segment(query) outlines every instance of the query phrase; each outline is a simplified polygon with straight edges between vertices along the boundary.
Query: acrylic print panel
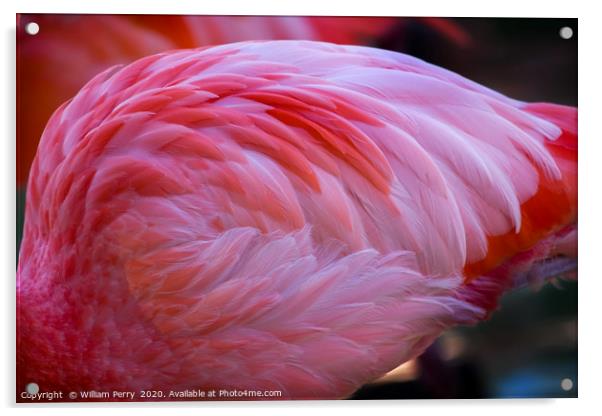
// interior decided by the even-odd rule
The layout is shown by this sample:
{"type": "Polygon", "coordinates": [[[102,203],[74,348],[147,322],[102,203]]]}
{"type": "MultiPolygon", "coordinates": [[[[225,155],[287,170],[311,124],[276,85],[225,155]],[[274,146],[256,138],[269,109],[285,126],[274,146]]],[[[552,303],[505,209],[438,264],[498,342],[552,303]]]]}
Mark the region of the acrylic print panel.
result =
{"type": "Polygon", "coordinates": [[[17,401],[23,402],[566,397],[577,397],[577,194],[577,19],[377,17],[66,15],[17,15],[17,142],[18,244],[17,297],[17,401]]]}

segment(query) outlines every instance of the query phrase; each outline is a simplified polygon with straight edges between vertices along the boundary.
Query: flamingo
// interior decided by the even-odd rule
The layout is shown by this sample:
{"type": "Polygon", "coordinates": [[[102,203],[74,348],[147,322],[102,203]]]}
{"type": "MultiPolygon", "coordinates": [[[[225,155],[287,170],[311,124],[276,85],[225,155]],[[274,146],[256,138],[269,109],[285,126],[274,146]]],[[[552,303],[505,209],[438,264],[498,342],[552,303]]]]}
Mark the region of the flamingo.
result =
{"type": "Polygon", "coordinates": [[[20,390],[30,381],[47,390],[179,391],[189,389],[281,392],[277,399],[326,399],[347,397],[359,387],[418,355],[449,327],[478,323],[493,311],[503,291],[526,282],[543,282],[555,276],[574,277],[576,260],[576,108],[544,103],[526,103],[514,100],[451,72],[404,54],[371,48],[309,41],[253,41],[155,54],[99,74],[51,116],[43,134],[28,182],[25,227],[17,274],[17,379],[20,390]]]}

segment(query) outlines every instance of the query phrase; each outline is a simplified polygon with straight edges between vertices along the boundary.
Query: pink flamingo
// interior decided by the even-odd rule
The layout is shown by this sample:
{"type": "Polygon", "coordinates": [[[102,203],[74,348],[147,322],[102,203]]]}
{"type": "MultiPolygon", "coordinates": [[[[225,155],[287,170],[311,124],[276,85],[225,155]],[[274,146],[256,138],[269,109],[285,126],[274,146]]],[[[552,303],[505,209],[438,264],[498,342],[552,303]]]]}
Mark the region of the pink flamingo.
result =
{"type": "Polygon", "coordinates": [[[574,270],[576,254],[576,109],[550,104],[528,104],[511,99],[450,72],[405,55],[371,48],[304,41],[270,41],[241,43],[154,55],[98,75],[52,116],[44,132],[28,184],[25,230],[18,269],[18,391],[34,380],[44,389],[150,390],[215,389],[281,390],[281,398],[340,398],[422,352],[446,328],[485,319],[503,290],[526,280],[539,281],[574,270]]]}

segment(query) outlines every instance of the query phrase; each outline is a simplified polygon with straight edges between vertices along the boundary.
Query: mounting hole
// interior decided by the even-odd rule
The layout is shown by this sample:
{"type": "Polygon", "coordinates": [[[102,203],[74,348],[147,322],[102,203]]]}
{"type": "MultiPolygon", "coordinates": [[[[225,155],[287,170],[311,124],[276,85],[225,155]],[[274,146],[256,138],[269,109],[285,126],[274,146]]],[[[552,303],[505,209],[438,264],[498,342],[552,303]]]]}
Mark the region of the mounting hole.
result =
{"type": "Polygon", "coordinates": [[[573,386],[573,381],[569,378],[564,378],[561,382],[561,387],[564,391],[568,391],[572,390],[573,386]]]}
{"type": "Polygon", "coordinates": [[[34,395],[38,393],[39,391],[39,386],[37,383],[33,382],[32,382],[26,385],[26,392],[32,395],[34,395]]]}
{"type": "Polygon", "coordinates": [[[40,28],[38,24],[34,22],[29,22],[31,23],[26,24],[25,29],[26,33],[33,36],[39,33],[40,28]]]}
{"type": "Polygon", "coordinates": [[[561,38],[567,40],[572,38],[573,36],[573,31],[571,27],[565,26],[560,29],[559,34],[561,38]]]}

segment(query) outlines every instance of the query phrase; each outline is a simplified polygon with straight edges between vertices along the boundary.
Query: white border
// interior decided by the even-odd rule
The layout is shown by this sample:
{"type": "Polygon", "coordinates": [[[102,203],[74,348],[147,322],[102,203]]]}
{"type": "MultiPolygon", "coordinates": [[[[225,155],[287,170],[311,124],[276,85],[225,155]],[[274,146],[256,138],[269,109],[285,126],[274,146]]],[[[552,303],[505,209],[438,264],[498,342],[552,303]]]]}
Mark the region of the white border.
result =
{"type": "Polygon", "coordinates": [[[532,17],[577,17],[579,9],[574,2],[546,1],[545,5],[519,0],[507,0],[495,2],[480,2],[467,0],[443,1],[424,0],[409,2],[396,2],[385,0],[372,0],[368,2],[336,0],[325,1],[321,0],[288,1],[278,0],[261,0],[249,1],[239,0],[205,1],[182,0],[172,1],[148,1],[142,6],[132,2],[125,2],[121,0],[105,0],[101,2],[80,2],[76,0],[57,0],[50,2],[42,0],[22,0],[18,7],[19,12],[42,13],[134,13],[157,14],[223,14],[242,15],[246,14],[265,15],[311,15],[315,14],[326,15],[348,15],[371,16],[387,15],[416,16],[420,15],[431,16],[532,17]]]}
{"type": "Polygon", "coordinates": [[[600,60],[601,20],[593,2],[560,1],[530,2],[523,0],[506,0],[494,2],[461,0],[396,2],[389,0],[370,0],[365,2],[310,0],[279,1],[275,0],[201,1],[147,0],[137,5],[119,0],[105,0],[94,3],[78,0],[23,0],[16,4],[2,2],[2,42],[1,77],[3,97],[0,101],[0,125],[4,132],[2,143],[0,192],[3,198],[0,230],[3,235],[0,262],[4,267],[2,337],[0,344],[3,374],[0,380],[0,401],[10,412],[63,414],[126,414],[134,407],[142,407],[148,415],[164,415],[166,411],[197,415],[201,412],[215,414],[242,412],[246,415],[280,414],[284,411],[293,414],[345,412],[350,415],[365,415],[373,409],[380,414],[505,415],[510,413],[543,412],[547,415],[560,415],[590,413],[600,408],[599,378],[602,374],[600,363],[599,307],[602,277],[596,260],[598,238],[602,235],[601,222],[602,207],[599,189],[602,181],[601,116],[600,60]],[[579,399],[539,400],[422,401],[230,403],[104,404],[91,407],[84,405],[24,406],[14,409],[14,345],[15,195],[15,67],[15,16],[16,12],[87,13],[215,14],[266,14],[337,15],[396,15],[518,17],[578,17],[579,61],[579,195],[580,247],[579,256],[579,399]]]}

